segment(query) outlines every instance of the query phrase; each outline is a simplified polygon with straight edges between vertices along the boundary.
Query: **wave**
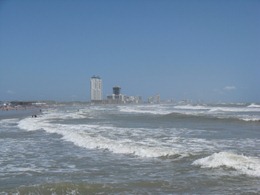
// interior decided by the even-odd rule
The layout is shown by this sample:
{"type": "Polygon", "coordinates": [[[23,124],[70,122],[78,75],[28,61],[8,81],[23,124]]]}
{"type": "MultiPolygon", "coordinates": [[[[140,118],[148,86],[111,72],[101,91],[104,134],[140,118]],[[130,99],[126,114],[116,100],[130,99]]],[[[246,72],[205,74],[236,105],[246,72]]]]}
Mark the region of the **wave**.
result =
{"type": "MultiPolygon", "coordinates": [[[[116,127],[111,124],[96,124],[88,124],[82,123],[84,120],[79,123],[71,120],[89,117],[86,110],[78,111],[77,110],[71,111],[51,110],[36,118],[26,118],[19,121],[17,126],[21,129],[28,131],[32,131],[43,130],[49,133],[53,133],[61,135],[63,140],[71,142],[77,146],[89,149],[96,149],[108,151],[114,153],[132,155],[140,157],[150,157],[167,159],[187,157],[203,150],[208,147],[212,147],[212,142],[207,143],[201,139],[183,138],[182,135],[187,134],[188,130],[176,129],[172,128],[168,129],[154,129],[154,131],[159,132],[160,139],[153,138],[145,135],[152,135],[151,129],[139,128],[130,128],[116,127]],[[68,124],[67,120],[68,120],[73,124],[68,124]],[[167,140],[163,138],[167,136],[167,140]]],[[[191,114],[177,113],[171,113],[164,115],[160,115],[160,117],[169,119],[200,120],[241,120],[236,118],[217,118],[220,116],[191,114]]]]}
{"type": "Polygon", "coordinates": [[[0,126],[3,127],[9,127],[10,126],[18,123],[19,119],[15,118],[16,119],[1,119],[0,122],[0,126]]]}
{"type": "Polygon", "coordinates": [[[235,121],[255,122],[260,122],[260,116],[254,115],[218,115],[199,113],[184,112],[182,113],[176,112],[172,112],[172,113],[162,116],[167,118],[170,117],[174,118],[172,119],[176,119],[195,120],[216,120],[235,121]]]}
{"type": "Polygon", "coordinates": [[[76,110],[61,111],[55,110],[50,110],[43,113],[48,115],[44,117],[47,117],[51,119],[63,119],[61,120],[70,119],[82,119],[87,117],[85,116],[83,111],[81,110],[76,111],[76,110]]]}
{"type": "Polygon", "coordinates": [[[260,105],[258,105],[253,103],[248,106],[246,107],[251,108],[260,108],[260,105]]]}
{"type": "Polygon", "coordinates": [[[250,122],[260,122],[260,116],[250,116],[246,115],[248,116],[242,116],[239,118],[238,119],[243,121],[250,122]]]}
{"type": "Polygon", "coordinates": [[[180,105],[174,106],[175,109],[190,110],[209,110],[210,108],[209,107],[205,105],[206,106],[202,105],[193,105],[187,104],[189,105],[180,105]]]}
{"type": "Polygon", "coordinates": [[[174,106],[175,109],[180,110],[200,111],[209,112],[260,112],[260,106],[255,104],[252,104],[246,107],[242,106],[219,106],[201,105],[190,105],[174,106]]]}
{"type": "MultiPolygon", "coordinates": [[[[144,128],[118,127],[111,124],[96,124],[76,123],[71,120],[72,124],[68,124],[67,121],[59,120],[65,118],[69,117],[58,110],[58,111],[46,113],[36,118],[27,118],[19,121],[18,126],[21,129],[28,131],[32,131],[43,130],[49,133],[53,133],[61,135],[63,140],[71,142],[77,146],[89,149],[96,149],[108,151],[114,153],[132,155],[140,157],[171,159],[178,159],[196,154],[202,151],[206,148],[211,149],[212,147],[212,142],[197,138],[190,138],[182,137],[195,131],[192,130],[179,128],[154,128],[156,129],[144,128]],[[157,133],[155,136],[153,132],[157,133]]],[[[165,115],[161,117],[166,117],[165,115]]]]}
{"type": "Polygon", "coordinates": [[[260,177],[260,159],[256,157],[248,157],[243,155],[239,155],[229,152],[220,152],[218,153],[214,153],[214,154],[207,157],[196,160],[192,163],[192,165],[199,166],[202,168],[219,168],[223,167],[230,168],[235,170],[239,173],[241,174],[245,174],[249,176],[258,177],[260,177]]]}
{"type": "Polygon", "coordinates": [[[138,107],[132,106],[120,106],[119,109],[120,112],[130,113],[143,114],[147,114],[160,115],[164,115],[169,114],[172,112],[167,110],[166,110],[162,108],[158,105],[156,106],[136,106],[138,107]]]}
{"type": "Polygon", "coordinates": [[[71,142],[77,146],[89,149],[94,149],[107,150],[113,152],[113,153],[126,154],[142,157],[160,157],[171,158],[179,156],[186,156],[181,152],[170,147],[162,146],[160,145],[158,146],[140,141],[136,141],[131,139],[123,138],[119,139],[116,137],[110,137],[102,135],[102,133],[106,132],[110,132],[116,127],[110,127],[98,125],[76,124],[71,125],[65,124],[57,124],[49,122],[48,120],[50,116],[45,117],[33,118],[28,118],[21,120],[18,124],[18,128],[29,131],[44,130],[49,133],[55,133],[61,135],[63,140],[71,142]]]}
{"type": "Polygon", "coordinates": [[[260,122],[260,108],[252,105],[249,107],[241,106],[221,106],[199,105],[191,105],[157,105],[149,106],[151,105],[135,106],[120,106],[118,111],[133,114],[149,114],[161,116],[170,116],[180,118],[192,119],[196,118],[203,119],[207,119],[232,120],[236,120],[250,122],[260,122]]]}

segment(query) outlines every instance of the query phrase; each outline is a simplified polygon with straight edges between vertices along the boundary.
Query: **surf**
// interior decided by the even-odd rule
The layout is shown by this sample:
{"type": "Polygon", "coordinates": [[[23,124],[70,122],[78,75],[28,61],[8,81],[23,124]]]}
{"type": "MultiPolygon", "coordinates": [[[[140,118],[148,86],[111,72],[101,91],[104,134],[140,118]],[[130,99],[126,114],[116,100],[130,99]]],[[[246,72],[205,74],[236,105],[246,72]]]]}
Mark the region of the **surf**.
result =
{"type": "Polygon", "coordinates": [[[209,156],[196,160],[192,163],[192,165],[200,167],[206,169],[204,168],[211,169],[220,169],[221,167],[225,167],[232,170],[236,170],[237,173],[242,174],[243,174],[254,177],[260,177],[260,158],[241,155],[236,154],[231,152],[224,152],[226,151],[222,152],[215,153],[209,156]]]}

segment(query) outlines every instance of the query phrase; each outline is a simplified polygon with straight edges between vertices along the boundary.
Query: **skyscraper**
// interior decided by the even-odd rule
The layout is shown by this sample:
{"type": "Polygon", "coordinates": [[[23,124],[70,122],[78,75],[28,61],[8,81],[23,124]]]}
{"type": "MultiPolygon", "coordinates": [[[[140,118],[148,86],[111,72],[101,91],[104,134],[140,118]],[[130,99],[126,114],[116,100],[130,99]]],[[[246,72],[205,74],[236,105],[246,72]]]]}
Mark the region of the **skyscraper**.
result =
{"type": "Polygon", "coordinates": [[[91,102],[95,102],[102,101],[102,79],[98,76],[94,76],[92,77],[91,77],[90,81],[91,87],[90,85],[91,93],[91,102]]]}

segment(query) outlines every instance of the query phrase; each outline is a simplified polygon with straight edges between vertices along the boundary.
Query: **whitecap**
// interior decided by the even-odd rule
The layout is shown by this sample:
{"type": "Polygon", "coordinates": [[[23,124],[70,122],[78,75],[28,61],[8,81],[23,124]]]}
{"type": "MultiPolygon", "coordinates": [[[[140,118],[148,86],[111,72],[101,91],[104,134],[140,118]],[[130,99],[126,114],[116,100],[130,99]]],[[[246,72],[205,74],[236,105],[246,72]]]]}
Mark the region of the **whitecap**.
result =
{"type": "Polygon", "coordinates": [[[142,114],[146,114],[163,115],[169,114],[173,111],[165,110],[166,109],[160,106],[162,105],[148,105],[146,106],[130,106],[132,107],[126,106],[120,106],[119,108],[120,112],[131,113],[142,114]]]}
{"type": "Polygon", "coordinates": [[[119,140],[113,133],[120,133],[120,131],[126,131],[130,128],[122,128],[106,126],[99,125],[83,124],[59,124],[50,122],[52,117],[58,113],[51,113],[44,116],[36,118],[27,118],[20,121],[18,125],[19,128],[28,131],[34,131],[42,129],[49,133],[56,133],[62,136],[63,140],[71,142],[75,145],[81,147],[89,149],[96,149],[107,150],[113,153],[128,154],[140,157],[153,157],[151,158],[174,156],[186,156],[182,152],[177,149],[167,146],[163,146],[159,144],[155,144],[150,141],[145,142],[132,139],[129,139],[122,137],[119,140]]]}
{"type": "Polygon", "coordinates": [[[260,177],[260,159],[256,157],[249,157],[242,155],[235,154],[230,152],[220,152],[218,153],[214,153],[214,154],[207,157],[196,160],[192,163],[192,165],[199,166],[202,168],[216,168],[225,167],[229,168],[234,169],[239,173],[241,174],[245,174],[249,176],[258,177],[260,177]]]}
{"type": "Polygon", "coordinates": [[[19,119],[1,119],[0,122],[0,127],[9,127],[10,126],[18,123],[19,119]]]}
{"type": "Polygon", "coordinates": [[[246,107],[251,108],[260,108],[260,105],[258,105],[254,103],[253,103],[248,106],[246,107]]]}
{"type": "Polygon", "coordinates": [[[187,104],[189,105],[184,105],[178,106],[180,105],[173,107],[176,109],[192,110],[209,110],[210,108],[211,107],[200,105],[191,105],[187,104]]]}
{"type": "Polygon", "coordinates": [[[26,118],[24,119],[20,121],[19,120],[18,127],[21,129],[29,131],[33,131],[38,130],[42,128],[41,121],[41,119],[39,118],[26,118]]]}
{"type": "Polygon", "coordinates": [[[260,120],[260,116],[253,115],[249,116],[251,115],[245,115],[243,116],[239,116],[239,119],[244,121],[251,122],[259,122],[260,120]]]}

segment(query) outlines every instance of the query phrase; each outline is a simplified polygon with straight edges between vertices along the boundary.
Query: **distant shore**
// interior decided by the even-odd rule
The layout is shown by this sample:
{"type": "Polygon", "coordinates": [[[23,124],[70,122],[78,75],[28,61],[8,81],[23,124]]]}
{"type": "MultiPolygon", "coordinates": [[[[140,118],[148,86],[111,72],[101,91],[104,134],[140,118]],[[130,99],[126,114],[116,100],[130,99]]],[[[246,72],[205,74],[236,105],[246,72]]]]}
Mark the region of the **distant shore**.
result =
{"type": "Polygon", "coordinates": [[[0,119],[14,118],[27,117],[29,116],[34,117],[40,114],[41,114],[42,110],[43,109],[47,107],[47,105],[45,104],[33,102],[26,102],[14,101],[16,102],[12,102],[2,103],[0,106],[0,119]]]}

